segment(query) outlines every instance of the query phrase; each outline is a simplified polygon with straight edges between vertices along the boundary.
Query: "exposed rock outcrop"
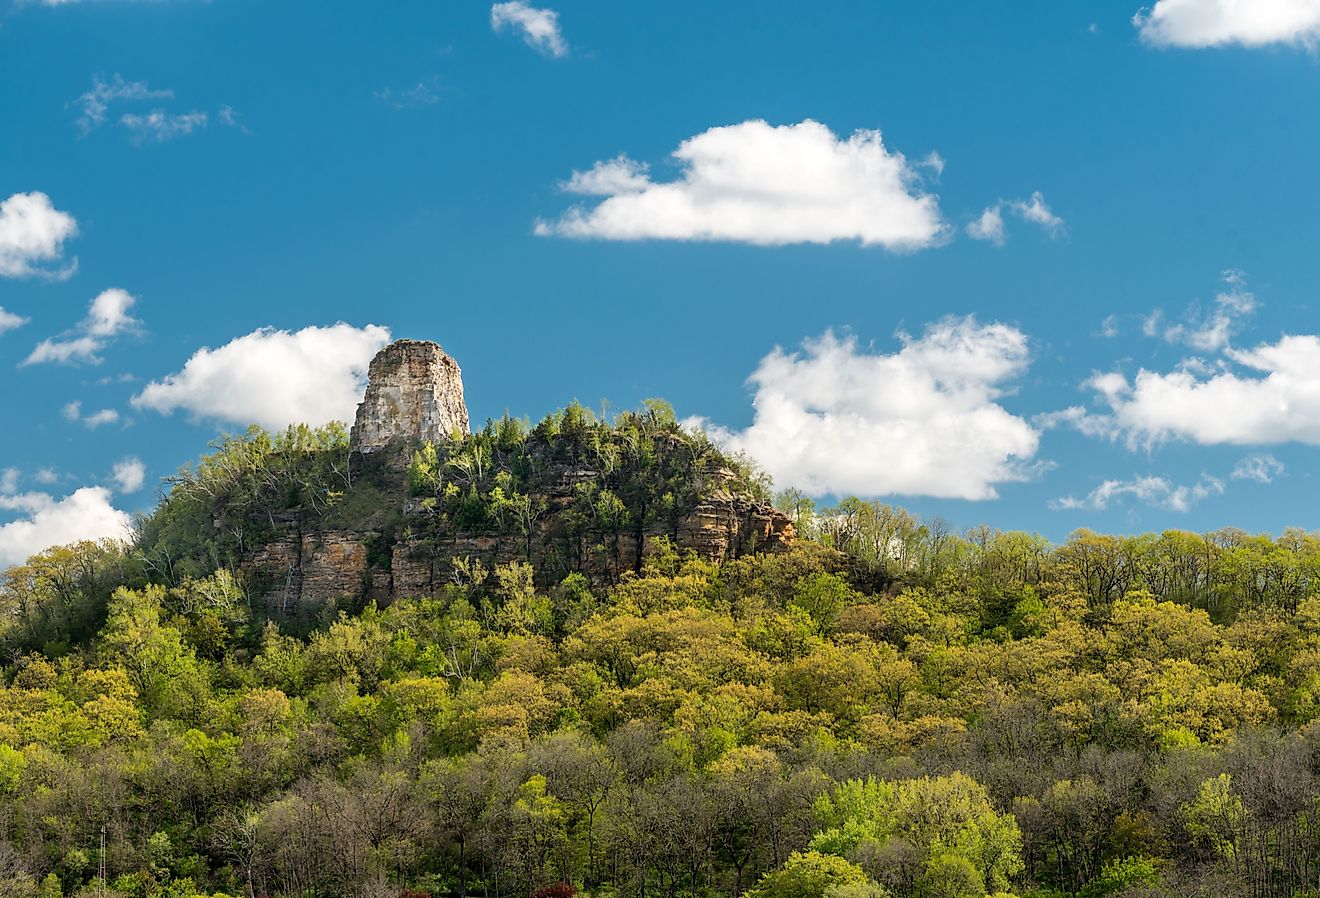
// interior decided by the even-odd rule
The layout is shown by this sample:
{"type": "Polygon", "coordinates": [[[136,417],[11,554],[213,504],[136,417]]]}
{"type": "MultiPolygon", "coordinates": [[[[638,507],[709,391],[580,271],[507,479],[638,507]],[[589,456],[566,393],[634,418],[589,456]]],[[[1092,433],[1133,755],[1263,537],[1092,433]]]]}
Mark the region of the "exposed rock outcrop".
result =
{"type": "Polygon", "coordinates": [[[307,533],[294,531],[262,547],[244,566],[244,573],[258,582],[266,607],[285,615],[302,610],[305,599],[319,605],[331,600],[361,598],[368,585],[368,560],[365,534],[348,531],[318,531],[307,533]]]}
{"type": "MultiPolygon", "coordinates": [[[[654,434],[648,473],[620,471],[617,453],[592,451],[552,436],[529,436],[502,489],[522,497],[523,518],[496,520],[456,516],[439,495],[410,495],[408,468],[412,450],[423,441],[436,444],[441,467],[466,445],[451,438],[470,433],[459,365],[435,343],[404,340],[384,348],[371,362],[368,386],[349,440],[354,457],[352,482],[337,513],[328,518],[299,511],[275,523],[279,534],[243,561],[244,572],[268,608],[283,615],[313,614],[328,603],[380,602],[434,594],[451,581],[457,559],[479,560],[489,567],[516,560],[531,563],[541,586],[550,586],[572,572],[581,572],[597,585],[613,583],[640,566],[648,549],[661,538],[712,563],[790,547],[796,538],[791,520],[777,509],[748,495],[746,483],[719,459],[696,460],[690,444],[674,432],[654,434]],[[614,522],[599,519],[589,499],[606,494],[619,503],[618,494],[631,495],[634,506],[614,522]],[[632,477],[657,479],[643,489],[632,477]]],[[[487,502],[467,468],[466,502],[487,502]]],[[[484,464],[493,463],[487,448],[484,464]]]]}
{"type": "Polygon", "coordinates": [[[452,579],[455,559],[477,559],[489,567],[508,562],[527,561],[535,567],[542,585],[549,585],[572,570],[580,571],[596,584],[615,582],[628,571],[635,570],[651,545],[661,537],[711,563],[724,561],[752,553],[782,551],[792,546],[797,536],[792,521],[777,508],[718,488],[672,524],[656,522],[641,529],[615,533],[588,531],[570,536],[562,532],[558,513],[570,505],[570,485],[581,470],[564,470],[559,482],[535,497],[548,508],[529,539],[521,534],[481,534],[455,533],[427,537],[429,512],[419,500],[407,500],[404,510],[405,536],[388,540],[379,533],[332,529],[303,530],[290,523],[288,534],[265,545],[244,564],[244,572],[256,587],[266,608],[287,615],[314,610],[331,601],[354,603],[368,598],[384,605],[396,599],[433,595],[452,579]]]}
{"type": "Polygon", "coordinates": [[[370,363],[368,386],[351,431],[350,447],[353,452],[371,453],[402,441],[441,443],[457,433],[469,434],[469,423],[460,369],[456,361],[432,341],[399,340],[382,349],[370,363]]]}

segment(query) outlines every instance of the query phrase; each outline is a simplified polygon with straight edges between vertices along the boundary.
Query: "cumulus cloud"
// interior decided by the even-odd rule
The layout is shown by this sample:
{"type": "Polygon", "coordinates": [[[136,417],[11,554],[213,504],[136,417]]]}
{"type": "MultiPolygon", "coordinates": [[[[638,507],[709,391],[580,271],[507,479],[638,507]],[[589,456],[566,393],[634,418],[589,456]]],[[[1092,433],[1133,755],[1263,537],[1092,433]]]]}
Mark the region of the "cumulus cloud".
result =
{"type": "Polygon", "coordinates": [[[1236,480],[1247,480],[1259,483],[1267,484],[1283,474],[1285,470],[1284,464],[1272,455],[1267,453],[1260,453],[1247,456],[1240,460],[1232,472],[1231,477],[1236,480]]]}
{"type": "Polygon", "coordinates": [[[141,489],[145,483],[146,467],[142,461],[135,457],[126,457],[114,465],[112,472],[113,478],[122,493],[132,493],[141,489]]]}
{"type": "Polygon", "coordinates": [[[1158,0],[1153,7],[1140,10],[1132,19],[1142,39],[1152,45],[1192,48],[1205,48],[1234,44],[1250,47],[1278,44],[1314,46],[1320,37],[1320,0],[1158,0]]]}
{"type": "Polygon", "coordinates": [[[91,301],[87,316],[72,330],[59,337],[42,340],[21,364],[28,365],[54,362],[99,364],[103,361],[99,353],[121,334],[135,330],[141,323],[127,313],[136,302],[135,298],[122,289],[112,288],[104,291],[91,301]]]}
{"type": "Polygon", "coordinates": [[[744,242],[763,246],[852,240],[893,250],[917,250],[942,243],[948,235],[935,195],[922,192],[919,174],[902,154],[887,150],[878,131],[858,130],[845,141],[815,120],[777,127],[760,120],[711,129],[685,140],[673,155],[683,170],[674,181],[653,181],[646,166],[622,155],[572,175],[562,186],[568,192],[604,198],[593,205],[574,207],[558,219],[536,223],[536,234],[589,239],[628,240],[653,239],[744,242]]]}
{"type": "Polygon", "coordinates": [[[63,364],[76,363],[100,364],[103,360],[98,354],[104,343],[86,335],[72,338],[49,338],[40,342],[20,365],[28,365],[54,362],[63,364]]]}
{"type": "Polygon", "coordinates": [[[69,276],[76,268],[76,258],[62,268],[64,243],[78,234],[76,219],[68,213],[55,209],[49,197],[41,192],[16,193],[0,203],[0,277],[17,278],[35,276],[61,278],[69,276]]]}
{"type": "Polygon", "coordinates": [[[47,493],[33,493],[0,495],[0,511],[17,512],[20,516],[16,519],[0,525],[0,569],[23,562],[32,555],[52,546],[81,541],[107,538],[124,539],[128,537],[131,520],[128,514],[113,507],[111,490],[100,486],[82,487],[61,500],[47,493]]]}
{"type": "Polygon", "coordinates": [[[107,408],[100,410],[82,418],[82,423],[90,429],[95,429],[104,424],[114,423],[119,421],[120,416],[117,410],[107,408]]]}
{"type": "Polygon", "coordinates": [[[1206,445],[1265,445],[1294,442],[1320,446],[1320,336],[1309,334],[1284,335],[1274,343],[1262,343],[1250,349],[1239,349],[1233,344],[1245,321],[1259,306],[1240,271],[1227,271],[1223,276],[1225,285],[1207,313],[1193,306],[1180,321],[1170,321],[1158,310],[1142,320],[1143,334],[1206,353],[1183,358],[1165,372],[1140,368],[1133,377],[1118,370],[1096,372],[1081,384],[1095,396],[1092,407],[1076,406],[1036,417],[1038,427],[1070,424],[1087,435],[1125,441],[1130,448],[1153,448],[1166,441],[1179,440],[1206,445]]]}
{"type": "Polygon", "coordinates": [[[974,239],[988,241],[1001,246],[1006,242],[1006,229],[1001,205],[997,204],[985,209],[980,217],[968,224],[966,228],[966,233],[974,239]]]}
{"type": "Polygon", "coordinates": [[[0,306],[0,334],[20,327],[29,322],[28,318],[9,312],[0,306]]]}
{"type": "Polygon", "coordinates": [[[984,210],[981,216],[966,226],[966,233],[974,239],[987,241],[999,246],[1006,244],[1007,236],[1004,215],[1005,210],[1023,221],[1037,225],[1043,229],[1052,237],[1060,235],[1065,229],[1065,222],[1050,209],[1041,192],[1037,191],[1027,200],[1001,200],[984,210]]]}
{"type": "Polygon", "coordinates": [[[276,430],[295,423],[321,425],[333,420],[352,421],[363,390],[370,358],[390,340],[390,330],[373,324],[360,329],[341,322],[330,327],[310,327],[294,332],[265,328],[235,339],[221,347],[199,349],[178,372],[151,383],[132,399],[133,406],[168,414],[181,409],[197,417],[218,419],[245,426],[254,423],[276,430]]]}
{"type": "Polygon", "coordinates": [[[140,323],[129,315],[128,311],[137,300],[122,289],[112,288],[101,293],[90,303],[88,315],[83,324],[83,328],[88,335],[98,338],[109,338],[136,326],[140,323]]]}
{"type": "Polygon", "coordinates": [[[1129,497],[1149,506],[1185,513],[1195,504],[1211,496],[1223,494],[1224,488],[1223,481],[1205,474],[1197,483],[1189,485],[1175,485],[1163,477],[1151,476],[1140,477],[1129,480],[1106,480],[1085,496],[1080,498],[1069,496],[1052,501],[1050,506],[1057,510],[1106,510],[1113,504],[1129,497]]]}
{"type": "Polygon", "coordinates": [[[536,8],[520,0],[493,4],[491,11],[491,26],[497,32],[510,28],[520,34],[526,44],[544,55],[559,58],[568,55],[568,45],[564,38],[559,24],[557,11],[549,8],[536,8]]]}
{"type": "Polygon", "coordinates": [[[1201,444],[1264,445],[1291,442],[1320,445],[1320,337],[1313,335],[1290,335],[1250,350],[1225,349],[1222,370],[1203,371],[1199,366],[1182,366],[1166,373],[1141,369],[1132,380],[1118,371],[1096,375],[1084,383],[1109,410],[1103,415],[1073,409],[1063,413],[1085,431],[1125,438],[1130,446],[1153,446],[1174,438],[1201,444]]]}
{"type": "Polygon", "coordinates": [[[830,333],[804,343],[803,353],[788,353],[778,348],[765,357],[749,380],[755,391],[753,424],[743,431],[729,431],[699,420],[694,422],[731,449],[745,451],[763,465],[780,486],[800,488],[811,493],[902,494],[977,500],[995,498],[998,483],[1027,479],[1039,441],[1038,431],[995,401],[1030,362],[1025,334],[1005,324],[981,325],[971,317],[936,322],[918,338],[903,336],[901,349],[889,354],[867,352],[852,338],[841,339],[830,333]]]}
{"type": "Polygon", "coordinates": [[[103,425],[117,422],[120,417],[118,411],[108,408],[97,411],[87,415],[83,414],[81,401],[74,400],[64,405],[61,410],[62,417],[71,422],[77,423],[81,422],[91,430],[103,425]]]}

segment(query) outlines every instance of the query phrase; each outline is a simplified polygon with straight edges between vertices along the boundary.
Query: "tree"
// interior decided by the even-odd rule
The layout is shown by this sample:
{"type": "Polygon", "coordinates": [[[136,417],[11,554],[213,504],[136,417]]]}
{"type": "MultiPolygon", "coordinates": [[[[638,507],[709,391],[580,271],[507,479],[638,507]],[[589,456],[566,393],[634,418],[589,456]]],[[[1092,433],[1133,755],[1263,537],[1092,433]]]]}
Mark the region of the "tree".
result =
{"type": "Polygon", "coordinates": [[[239,866],[245,885],[247,898],[255,898],[256,894],[254,876],[261,850],[261,815],[250,808],[237,807],[224,809],[212,825],[212,840],[222,855],[239,866]]]}
{"type": "Polygon", "coordinates": [[[755,887],[746,893],[749,898],[824,898],[828,894],[832,896],[857,894],[846,887],[865,886],[868,882],[866,874],[857,866],[838,856],[809,851],[791,854],[781,869],[766,873],[755,887]]]}
{"type": "Polygon", "coordinates": [[[109,617],[102,635],[103,644],[110,657],[122,664],[148,713],[189,721],[198,720],[209,686],[207,674],[178,629],[162,622],[161,610],[166,591],[156,585],[139,591],[122,588],[116,591],[109,604],[109,617]]]}
{"type": "MultiPolygon", "coordinates": [[[[984,788],[964,774],[955,773],[945,777],[925,777],[894,783],[874,779],[846,781],[817,801],[817,813],[825,827],[812,840],[812,849],[853,858],[869,857],[878,864],[874,872],[882,883],[891,881],[900,890],[906,887],[912,861],[904,856],[884,849],[908,845],[929,863],[943,857],[957,857],[968,864],[985,887],[1001,891],[1022,868],[1022,835],[1013,816],[996,812],[984,788]]],[[[941,869],[963,866],[949,861],[940,861],[941,869]]]]}

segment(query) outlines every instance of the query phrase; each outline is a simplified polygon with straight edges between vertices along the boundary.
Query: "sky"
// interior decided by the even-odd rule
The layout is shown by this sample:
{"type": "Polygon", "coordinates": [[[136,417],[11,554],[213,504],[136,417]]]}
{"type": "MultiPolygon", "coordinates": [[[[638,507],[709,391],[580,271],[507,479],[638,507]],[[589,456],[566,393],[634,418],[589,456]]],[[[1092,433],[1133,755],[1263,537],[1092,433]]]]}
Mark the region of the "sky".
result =
{"type": "Polygon", "coordinates": [[[782,488],[882,499],[963,528],[983,523],[1062,539],[1079,527],[1110,531],[1316,528],[1313,465],[1320,442],[1320,262],[1314,221],[1320,192],[1320,0],[1105,0],[1091,3],[837,2],[809,10],[799,3],[399,2],[366,6],[334,0],[0,0],[0,379],[0,565],[59,541],[122,534],[131,515],[152,509],[164,479],[226,432],[351,418],[371,355],[392,338],[435,339],[461,363],[474,426],[506,412],[536,420],[571,401],[618,410],[663,396],[686,421],[757,460],[782,488]]]}

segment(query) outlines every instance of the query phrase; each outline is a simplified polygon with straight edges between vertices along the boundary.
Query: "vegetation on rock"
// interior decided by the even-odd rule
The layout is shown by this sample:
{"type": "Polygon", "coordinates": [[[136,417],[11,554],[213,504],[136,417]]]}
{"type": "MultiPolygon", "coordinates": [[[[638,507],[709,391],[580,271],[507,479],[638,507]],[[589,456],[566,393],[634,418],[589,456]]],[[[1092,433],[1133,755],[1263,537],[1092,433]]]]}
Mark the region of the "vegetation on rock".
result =
{"type": "Polygon", "coordinates": [[[1294,530],[1274,538],[1229,531],[1116,537],[1080,531],[1063,544],[984,528],[961,534],[881,504],[849,499],[824,509],[791,492],[778,498],[800,537],[790,549],[711,560],[681,549],[664,530],[713,492],[765,497],[756,471],[681,428],[659,403],[604,423],[576,405],[532,427],[505,418],[454,444],[413,446],[400,463],[354,461],[341,427],[230,438],[179,477],[130,545],[88,544],[52,549],[9,571],[0,584],[0,896],[396,896],[742,896],[792,898],[1316,895],[1320,860],[1320,538],[1294,530]],[[586,554],[536,552],[495,565],[460,556],[438,588],[388,603],[329,604],[310,617],[286,618],[262,603],[244,561],[290,527],[355,527],[385,540],[439,539],[452,532],[527,540],[531,523],[586,554]],[[625,548],[645,556],[600,580],[590,565],[625,548]],[[572,494],[555,493],[542,478],[548,470],[586,472],[572,494]]]}

